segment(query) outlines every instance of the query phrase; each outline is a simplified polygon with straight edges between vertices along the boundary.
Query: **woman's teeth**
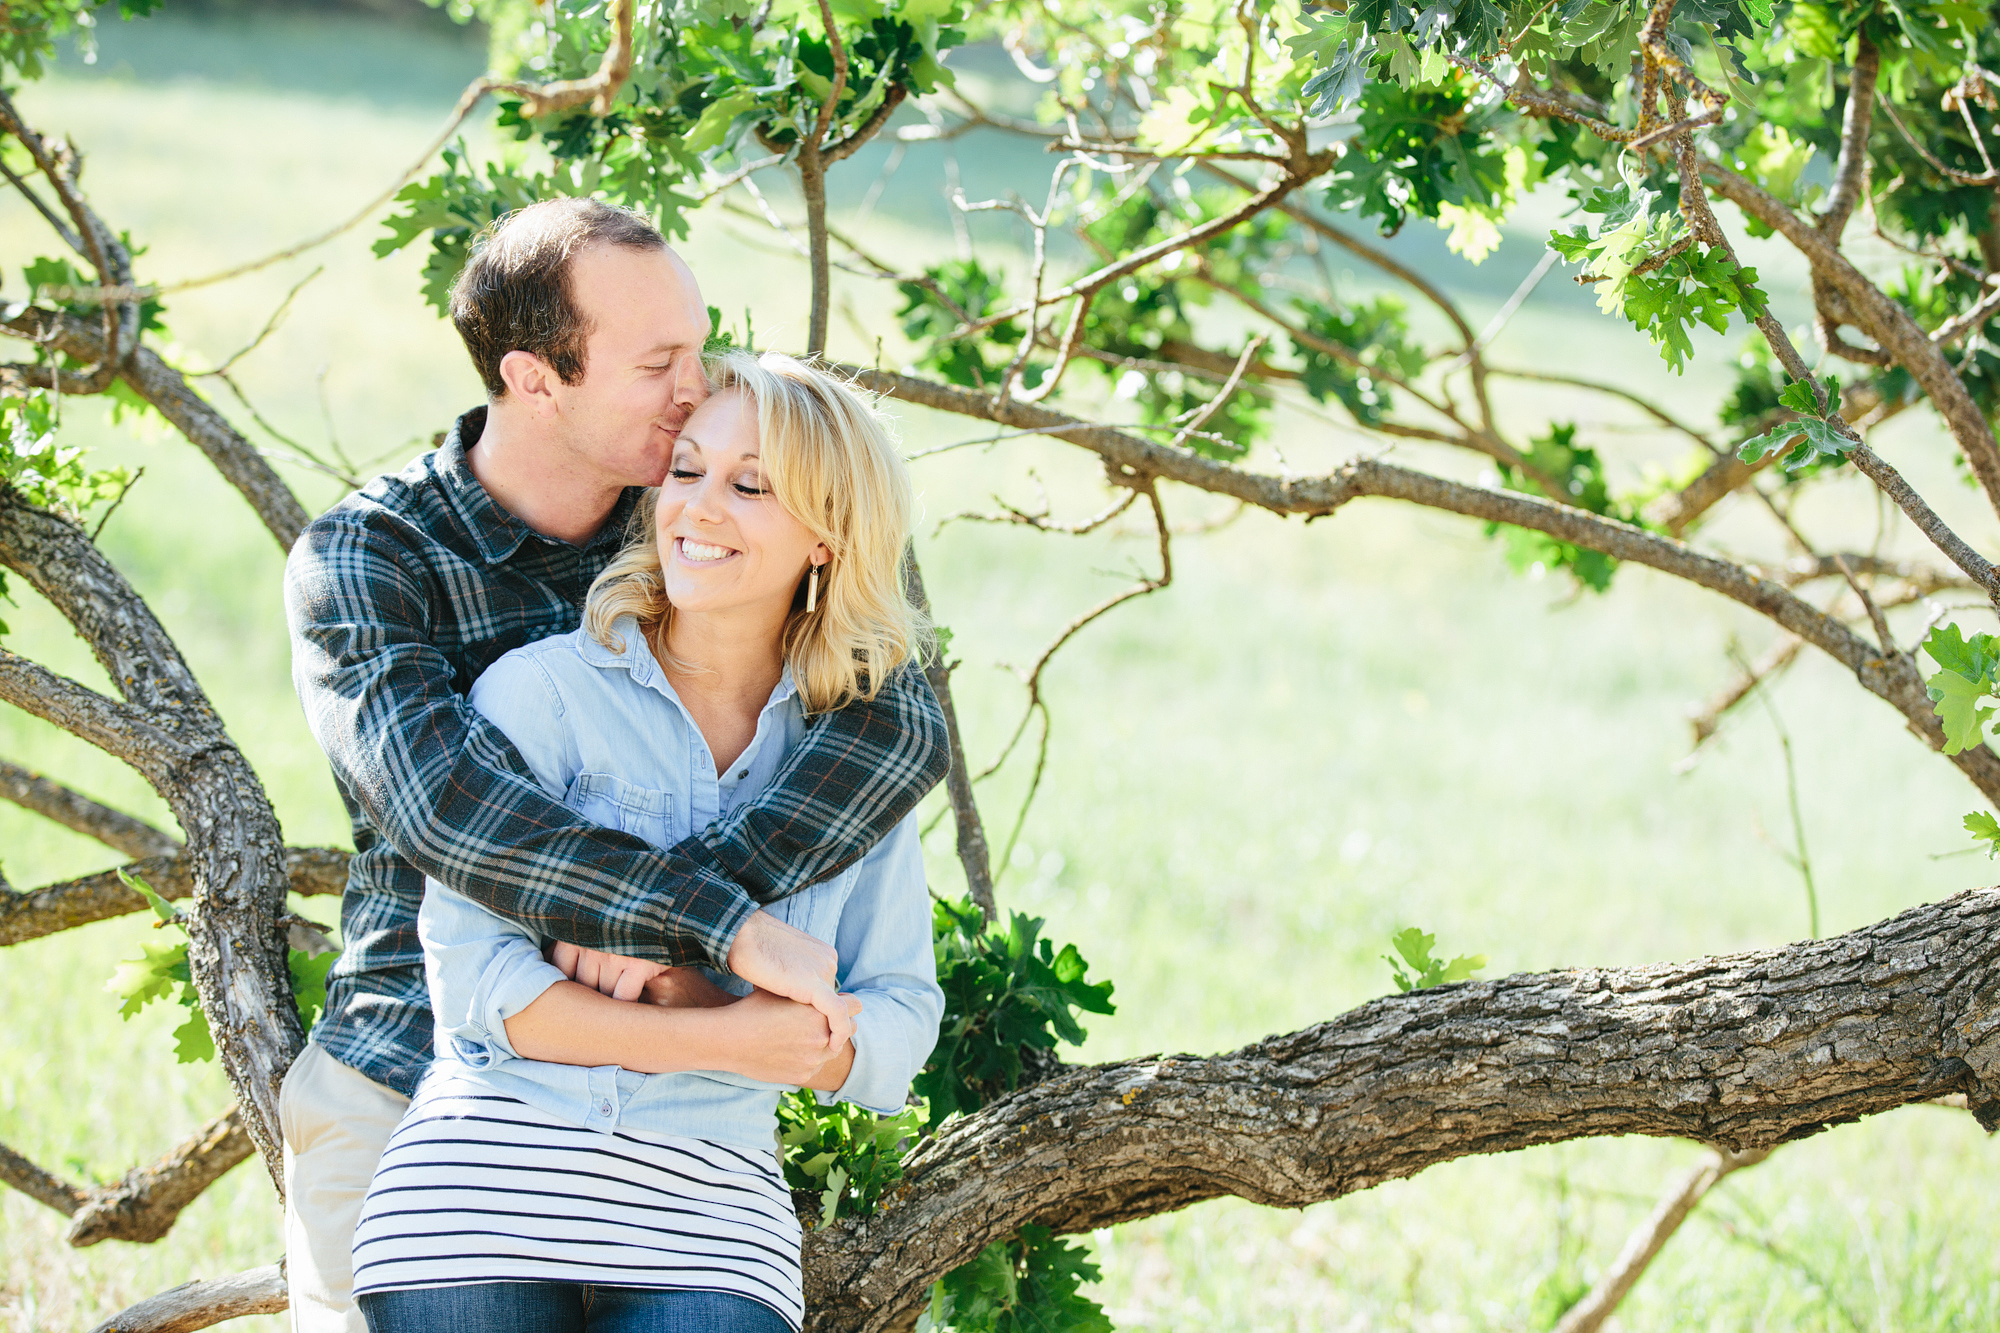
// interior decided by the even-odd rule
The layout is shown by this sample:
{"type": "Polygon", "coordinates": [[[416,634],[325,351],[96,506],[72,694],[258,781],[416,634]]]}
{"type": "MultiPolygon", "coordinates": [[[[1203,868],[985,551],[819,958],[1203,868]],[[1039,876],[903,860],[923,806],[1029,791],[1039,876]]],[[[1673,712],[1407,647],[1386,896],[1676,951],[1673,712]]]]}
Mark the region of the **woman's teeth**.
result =
{"type": "Polygon", "coordinates": [[[708,562],[718,560],[735,553],[731,548],[699,542],[684,538],[679,541],[683,557],[692,562],[708,562]]]}

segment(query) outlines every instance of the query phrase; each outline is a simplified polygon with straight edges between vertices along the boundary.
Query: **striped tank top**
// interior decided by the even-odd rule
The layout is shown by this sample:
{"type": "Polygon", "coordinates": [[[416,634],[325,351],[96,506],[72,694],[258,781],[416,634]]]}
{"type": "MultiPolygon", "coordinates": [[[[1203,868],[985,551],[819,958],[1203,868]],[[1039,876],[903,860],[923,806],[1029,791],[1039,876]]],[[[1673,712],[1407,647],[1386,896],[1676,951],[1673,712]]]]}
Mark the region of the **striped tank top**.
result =
{"type": "Polygon", "coordinates": [[[800,1264],[801,1228],[775,1155],[687,1137],[622,1130],[610,1133],[573,1126],[481,1084],[434,1068],[388,1143],[363,1206],[354,1241],[354,1294],[491,1282],[541,1281],[625,1287],[720,1291],[759,1301],[799,1329],[804,1313],[800,1264]]]}

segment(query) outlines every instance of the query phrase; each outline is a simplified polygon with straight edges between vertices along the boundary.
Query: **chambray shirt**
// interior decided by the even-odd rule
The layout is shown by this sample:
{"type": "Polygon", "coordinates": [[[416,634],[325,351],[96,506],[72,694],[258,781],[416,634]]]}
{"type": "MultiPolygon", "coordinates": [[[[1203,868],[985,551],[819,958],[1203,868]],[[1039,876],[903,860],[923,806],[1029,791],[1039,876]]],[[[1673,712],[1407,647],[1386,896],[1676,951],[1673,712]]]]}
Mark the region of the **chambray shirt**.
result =
{"type": "MultiPolygon", "coordinates": [[[[547,793],[587,819],[666,848],[713,822],[768,785],[805,734],[804,714],[788,670],[762,710],[753,741],[722,776],[699,729],[654,658],[632,617],[614,627],[623,650],[614,652],[580,630],[513,650],[480,676],[470,694],[471,706],[507,734],[547,793]]],[[[417,921],[436,1026],[437,1074],[472,1074],[493,1089],[581,1127],[679,1134],[751,1149],[771,1149],[778,1086],[725,1072],[636,1073],[614,1066],[588,1068],[524,1059],[509,1044],[504,1025],[564,975],[542,958],[542,938],[431,879],[417,921]]],[[[840,988],[861,997],[851,1073],[837,1094],[818,1093],[821,1104],[847,1100],[885,1114],[898,1109],[937,1038],[944,997],[936,982],[930,909],[914,815],[906,817],[859,863],[766,909],[837,948],[840,988]]],[[[710,971],[711,978],[738,995],[748,993],[748,983],[710,971]]]]}

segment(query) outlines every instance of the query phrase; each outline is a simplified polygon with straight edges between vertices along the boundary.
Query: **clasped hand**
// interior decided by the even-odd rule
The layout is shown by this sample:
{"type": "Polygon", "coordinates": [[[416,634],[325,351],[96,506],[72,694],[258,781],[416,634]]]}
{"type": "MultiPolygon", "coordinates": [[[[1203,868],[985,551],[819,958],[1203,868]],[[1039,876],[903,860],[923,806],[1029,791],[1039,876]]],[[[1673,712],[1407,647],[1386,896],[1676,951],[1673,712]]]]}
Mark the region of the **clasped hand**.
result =
{"type": "Polygon", "coordinates": [[[676,967],[556,941],[547,950],[548,961],[569,978],[616,1000],[646,1003],[668,1008],[733,1008],[730,1071],[762,1081],[796,1086],[839,1086],[852,1059],[850,1042],[854,1017],[863,1009],[859,997],[837,993],[825,985],[844,1031],[836,1033],[833,1021],[817,1006],[758,987],[746,996],[736,996],[716,985],[697,967],[676,967]]]}

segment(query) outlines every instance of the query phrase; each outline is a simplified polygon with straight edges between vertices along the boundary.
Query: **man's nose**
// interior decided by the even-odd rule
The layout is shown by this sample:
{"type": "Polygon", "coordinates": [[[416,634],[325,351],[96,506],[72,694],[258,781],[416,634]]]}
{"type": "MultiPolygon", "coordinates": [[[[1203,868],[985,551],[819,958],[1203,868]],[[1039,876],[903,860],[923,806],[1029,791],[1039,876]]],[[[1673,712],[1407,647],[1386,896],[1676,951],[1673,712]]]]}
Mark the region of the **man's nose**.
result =
{"type": "Polygon", "coordinates": [[[673,392],[673,401],[678,405],[691,410],[701,404],[710,394],[710,388],[699,355],[687,355],[681,359],[677,372],[673,392]]]}

